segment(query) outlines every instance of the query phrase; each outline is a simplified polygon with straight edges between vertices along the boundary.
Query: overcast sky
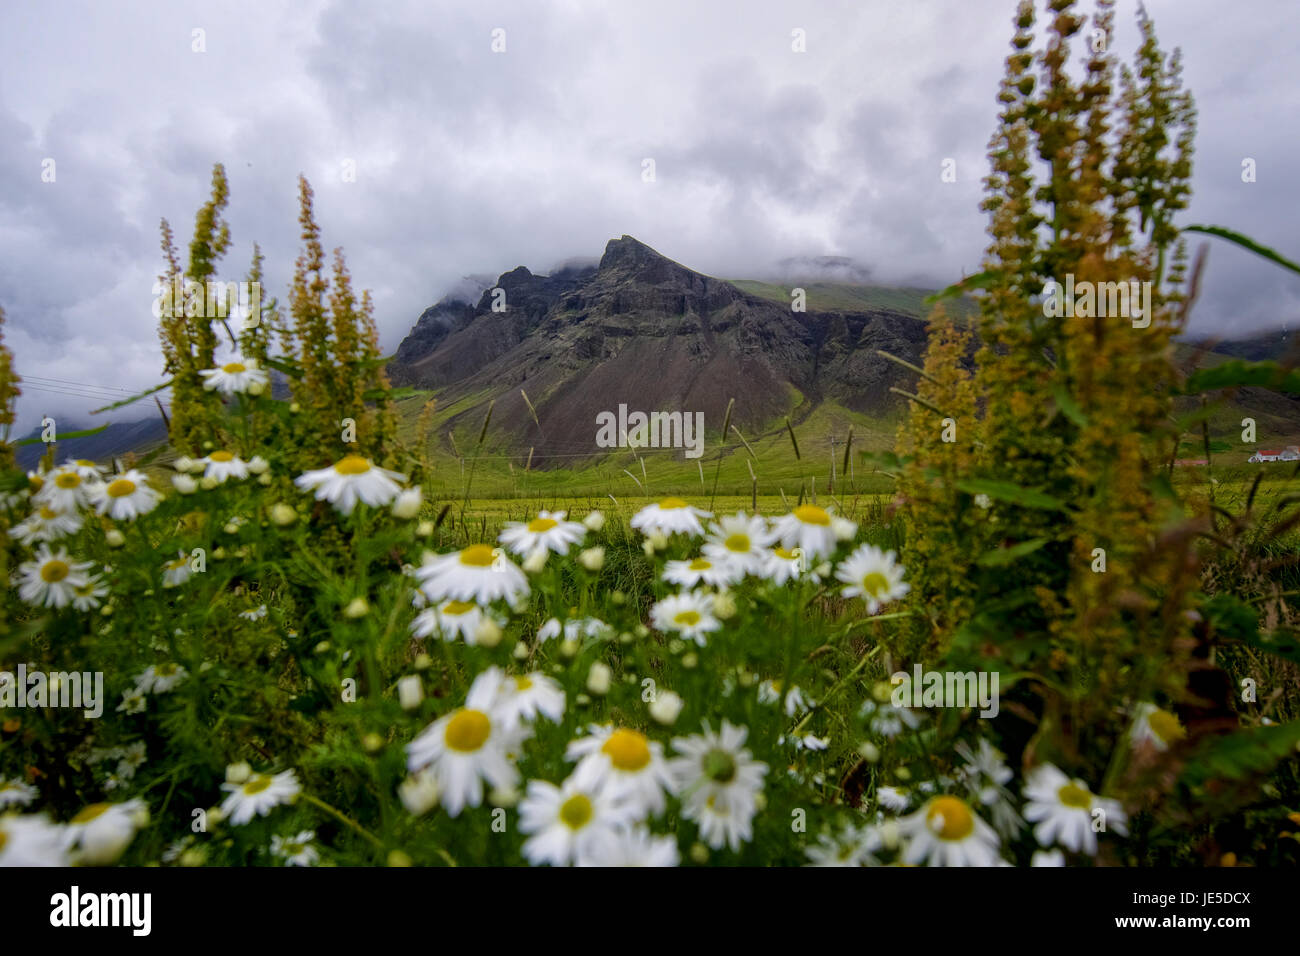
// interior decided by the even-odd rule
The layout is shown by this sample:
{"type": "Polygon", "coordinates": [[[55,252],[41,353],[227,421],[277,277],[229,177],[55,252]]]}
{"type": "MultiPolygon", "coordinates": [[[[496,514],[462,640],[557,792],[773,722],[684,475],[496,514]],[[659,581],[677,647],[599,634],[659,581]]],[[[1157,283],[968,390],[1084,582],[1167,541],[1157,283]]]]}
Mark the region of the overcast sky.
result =
{"type": "MultiPolygon", "coordinates": [[[[295,176],[311,179],[326,247],[344,246],[356,284],[373,289],[383,347],[391,352],[421,311],[464,274],[502,272],[521,264],[542,273],[568,257],[599,256],[608,240],[627,232],[696,270],[732,278],[768,275],[787,256],[849,255],[882,283],[945,284],[979,267],[986,221],[978,206],[1014,0],[610,0],[334,3],[6,0],[0,7],[0,301],[8,315],[6,337],[25,382],[18,426],[25,431],[47,413],[74,419],[101,402],[49,390],[142,389],[161,380],[150,289],[160,268],[158,220],[169,218],[184,249],[217,161],[230,176],[233,244],[223,276],[241,278],[257,239],[267,257],[271,293],[283,300],[298,250],[295,176]],[[956,159],[957,183],[940,182],[941,162],[956,159]],[[791,50],[795,29],[806,31],[806,53],[791,50]],[[55,160],[55,182],[42,182],[43,160],[55,160]],[[644,159],[654,159],[655,182],[643,182],[644,159]],[[504,30],[505,52],[492,51],[496,29],[504,30]],[[347,160],[355,161],[355,182],[343,181],[347,160]]],[[[1229,225],[1295,257],[1300,43],[1293,0],[1147,0],[1164,47],[1182,46],[1200,113],[1193,206],[1183,221],[1229,225]],[[1241,182],[1242,158],[1257,160],[1258,182],[1241,182]]],[[[1195,330],[1218,333],[1281,325],[1300,315],[1300,279],[1216,241],[1195,330]]],[[[1135,0],[1120,0],[1116,49],[1127,59],[1135,45],[1135,0]]]]}

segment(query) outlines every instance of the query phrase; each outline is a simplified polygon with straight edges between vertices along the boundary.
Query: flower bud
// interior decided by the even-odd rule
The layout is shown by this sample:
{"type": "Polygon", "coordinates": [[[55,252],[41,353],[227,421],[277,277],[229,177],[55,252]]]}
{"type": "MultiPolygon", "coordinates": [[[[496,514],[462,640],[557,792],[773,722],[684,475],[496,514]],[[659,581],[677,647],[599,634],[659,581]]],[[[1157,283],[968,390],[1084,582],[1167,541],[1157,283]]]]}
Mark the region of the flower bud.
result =
{"type": "Polygon", "coordinates": [[[582,522],[587,529],[592,532],[598,532],[603,529],[605,522],[605,517],[602,512],[598,510],[594,510],[585,517],[582,522]]]}
{"type": "Polygon", "coordinates": [[[579,563],[587,570],[593,572],[599,571],[603,566],[605,558],[605,551],[603,547],[596,546],[582,551],[579,555],[579,563]]]}
{"type": "Polygon", "coordinates": [[[672,725],[676,721],[684,706],[684,701],[678,694],[669,690],[662,690],[657,692],[655,698],[650,704],[648,709],[651,717],[657,722],[666,726],[672,725]]]}
{"type": "Polygon", "coordinates": [[[587,677],[586,686],[587,690],[597,696],[604,696],[609,692],[612,676],[612,672],[608,665],[601,661],[597,661],[592,664],[587,677]]]}
{"type": "Polygon", "coordinates": [[[291,524],[297,520],[297,513],[290,505],[283,503],[276,503],[270,510],[270,516],[272,521],[279,526],[286,526],[291,524]]]}
{"type": "Polygon", "coordinates": [[[399,680],[397,686],[398,695],[400,706],[405,710],[413,710],[418,708],[423,698],[423,689],[420,677],[416,675],[410,675],[399,680]]]}
{"type": "Polygon", "coordinates": [[[418,516],[423,501],[421,489],[417,488],[410,488],[399,493],[396,497],[392,506],[392,514],[399,519],[410,519],[418,516]]]}

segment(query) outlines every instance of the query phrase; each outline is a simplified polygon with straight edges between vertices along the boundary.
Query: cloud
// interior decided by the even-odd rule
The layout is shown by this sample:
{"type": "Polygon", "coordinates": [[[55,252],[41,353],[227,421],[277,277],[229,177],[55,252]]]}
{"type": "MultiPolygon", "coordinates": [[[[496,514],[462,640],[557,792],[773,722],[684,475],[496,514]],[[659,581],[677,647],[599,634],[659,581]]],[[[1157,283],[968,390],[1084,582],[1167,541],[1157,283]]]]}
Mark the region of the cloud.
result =
{"type": "MultiPolygon", "coordinates": [[[[302,4],[147,2],[119,6],[15,0],[0,12],[0,297],[9,318],[6,336],[31,387],[19,402],[22,429],[49,413],[78,418],[96,402],[69,391],[139,390],[157,383],[161,365],[149,306],[159,266],[157,220],[168,217],[183,250],[215,162],[225,163],[231,182],[229,277],[243,274],[256,239],[266,256],[270,291],[283,301],[298,248],[295,181],[301,171],[312,181],[326,246],[344,246],[356,282],[373,290],[383,345],[391,351],[422,311],[465,275],[502,272],[521,264],[542,272],[569,258],[598,256],[609,238],[629,233],[695,269],[732,278],[770,274],[789,257],[845,256],[871,271],[874,281],[939,284],[978,269],[987,236],[979,204],[1013,4],[1008,0],[896,2],[748,0],[613,5],[584,0],[459,3],[410,0],[366,7],[322,0],[302,4]],[[57,160],[57,182],[41,182],[44,158],[57,160]],[[943,160],[955,160],[957,182],[940,181],[943,160]],[[804,30],[806,53],[791,49],[794,30],[804,30]],[[492,52],[496,29],[504,30],[505,53],[492,52]],[[344,161],[355,162],[356,182],[343,181],[344,161]],[[645,159],[655,160],[654,182],[642,179],[645,159]]],[[[1147,0],[1164,46],[1182,46],[1200,114],[1194,202],[1184,220],[1228,224],[1293,255],[1295,126],[1281,121],[1300,99],[1289,73],[1299,45],[1286,0],[1256,0],[1247,15],[1226,17],[1212,0],[1147,0]],[[1257,160],[1258,182],[1241,183],[1241,160],[1257,160]]],[[[1216,241],[1193,328],[1239,332],[1293,320],[1300,305],[1300,282],[1216,241]]],[[[1135,41],[1132,0],[1118,10],[1116,48],[1126,57],[1135,41]]]]}

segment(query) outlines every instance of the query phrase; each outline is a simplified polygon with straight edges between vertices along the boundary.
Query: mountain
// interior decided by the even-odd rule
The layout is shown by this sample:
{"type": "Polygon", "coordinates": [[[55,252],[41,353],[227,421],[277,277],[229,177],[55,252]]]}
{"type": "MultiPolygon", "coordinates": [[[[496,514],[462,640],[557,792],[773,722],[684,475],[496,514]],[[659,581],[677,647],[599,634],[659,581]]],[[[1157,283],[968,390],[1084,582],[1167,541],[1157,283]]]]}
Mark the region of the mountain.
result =
{"type": "MultiPolygon", "coordinates": [[[[139,454],[167,440],[167,430],[160,416],[156,414],[136,421],[111,423],[107,429],[95,435],[58,441],[56,460],[60,463],[69,458],[84,459],[102,462],[129,452],[139,454]]],[[[19,446],[15,449],[16,462],[25,469],[33,469],[46,450],[46,444],[36,443],[19,446]]],[[[60,422],[61,430],[70,431],[99,427],[103,421],[92,421],[80,426],[60,422]]],[[[29,438],[41,436],[38,427],[25,437],[29,438]]]]}
{"type": "Polygon", "coordinates": [[[492,433],[512,448],[534,448],[534,465],[603,454],[596,442],[598,416],[625,405],[630,412],[703,412],[706,432],[719,433],[729,399],[736,399],[732,422],[752,432],[791,414],[797,422],[825,401],[871,416],[893,415],[903,401],[888,388],[908,382],[910,373],[876,354],[878,348],[917,363],[925,343],[925,324],[919,317],[889,308],[794,312],[789,304],[752,294],[732,283],[695,272],[627,235],[609,242],[598,264],[565,268],[544,277],[521,266],[505,274],[473,304],[444,300],[423,314],[387,369],[394,384],[437,390],[439,409],[454,409],[446,424],[477,431],[489,401],[493,401],[492,433]],[[536,411],[536,423],[520,391],[524,390],[536,411]]]}

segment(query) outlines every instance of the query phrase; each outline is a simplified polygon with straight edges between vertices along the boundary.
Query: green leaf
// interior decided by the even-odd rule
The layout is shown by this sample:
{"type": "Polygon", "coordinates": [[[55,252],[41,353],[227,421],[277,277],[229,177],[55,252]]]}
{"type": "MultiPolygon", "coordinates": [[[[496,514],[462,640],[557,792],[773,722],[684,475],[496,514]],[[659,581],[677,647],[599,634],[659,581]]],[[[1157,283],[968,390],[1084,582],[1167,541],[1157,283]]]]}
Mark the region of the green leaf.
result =
{"type": "Polygon", "coordinates": [[[1300,394],[1300,372],[1282,367],[1278,362],[1270,360],[1251,362],[1232,358],[1212,368],[1199,369],[1189,376],[1182,389],[1183,394],[1193,394],[1225,388],[1249,386],[1267,388],[1290,394],[1300,394]]]}
{"type": "Polygon", "coordinates": [[[1066,390],[1062,384],[1057,383],[1052,386],[1052,393],[1058,408],[1071,422],[1080,427],[1087,427],[1089,423],[1087,416],[1066,390]]]}
{"type": "Polygon", "coordinates": [[[26,489],[29,483],[26,474],[21,470],[11,470],[0,474],[0,493],[11,493],[26,489]]]}
{"type": "Polygon", "coordinates": [[[923,299],[923,304],[932,305],[947,299],[959,297],[971,291],[987,289],[992,285],[997,273],[986,271],[971,275],[958,282],[928,296],[923,299]]]}
{"type": "Polygon", "coordinates": [[[956,483],[957,489],[972,495],[984,494],[990,498],[1024,507],[1052,510],[1061,510],[1065,505],[1059,499],[1034,489],[1025,488],[1010,482],[992,479],[965,479],[956,483]]]}
{"type": "MultiPolygon", "coordinates": [[[[94,429],[88,429],[64,433],[57,436],[57,441],[60,442],[72,439],[92,436],[100,433],[107,429],[112,423],[107,423],[94,429]]],[[[38,436],[17,441],[12,444],[19,446],[38,444],[42,442],[41,438],[38,436]]]]}
{"type": "Polygon", "coordinates": [[[1195,784],[1211,780],[1239,780],[1249,775],[1269,773],[1281,760],[1294,754],[1300,739],[1300,720],[1285,724],[1254,727],[1209,740],[1190,757],[1183,775],[1185,781],[1195,784]]]}
{"type": "Polygon", "coordinates": [[[1033,538],[1008,547],[1001,547],[987,553],[978,558],[976,563],[984,567],[1000,567],[1008,565],[1020,558],[1039,549],[1048,542],[1048,538],[1033,538]]]}
{"type": "Polygon", "coordinates": [[[295,363],[280,359],[268,358],[264,359],[262,364],[270,368],[274,369],[291,378],[299,379],[303,377],[303,370],[295,363]]]}
{"type": "Polygon", "coordinates": [[[1182,231],[1189,232],[1195,232],[1214,236],[1236,244],[1293,272],[1300,273],[1300,265],[1287,259],[1274,250],[1255,241],[1244,235],[1222,227],[1212,226],[1193,225],[1187,227],[1182,231]]]}
{"type": "Polygon", "coordinates": [[[97,414],[119,408],[133,403],[141,399],[149,396],[170,386],[173,382],[169,380],[144,392],[92,411],[91,414],[97,414]]]}
{"type": "Polygon", "coordinates": [[[1211,625],[1214,631],[1228,638],[1238,640],[1247,640],[1258,636],[1258,612],[1251,606],[1229,594],[1220,593],[1213,596],[1201,606],[1201,612],[1211,625]]]}

